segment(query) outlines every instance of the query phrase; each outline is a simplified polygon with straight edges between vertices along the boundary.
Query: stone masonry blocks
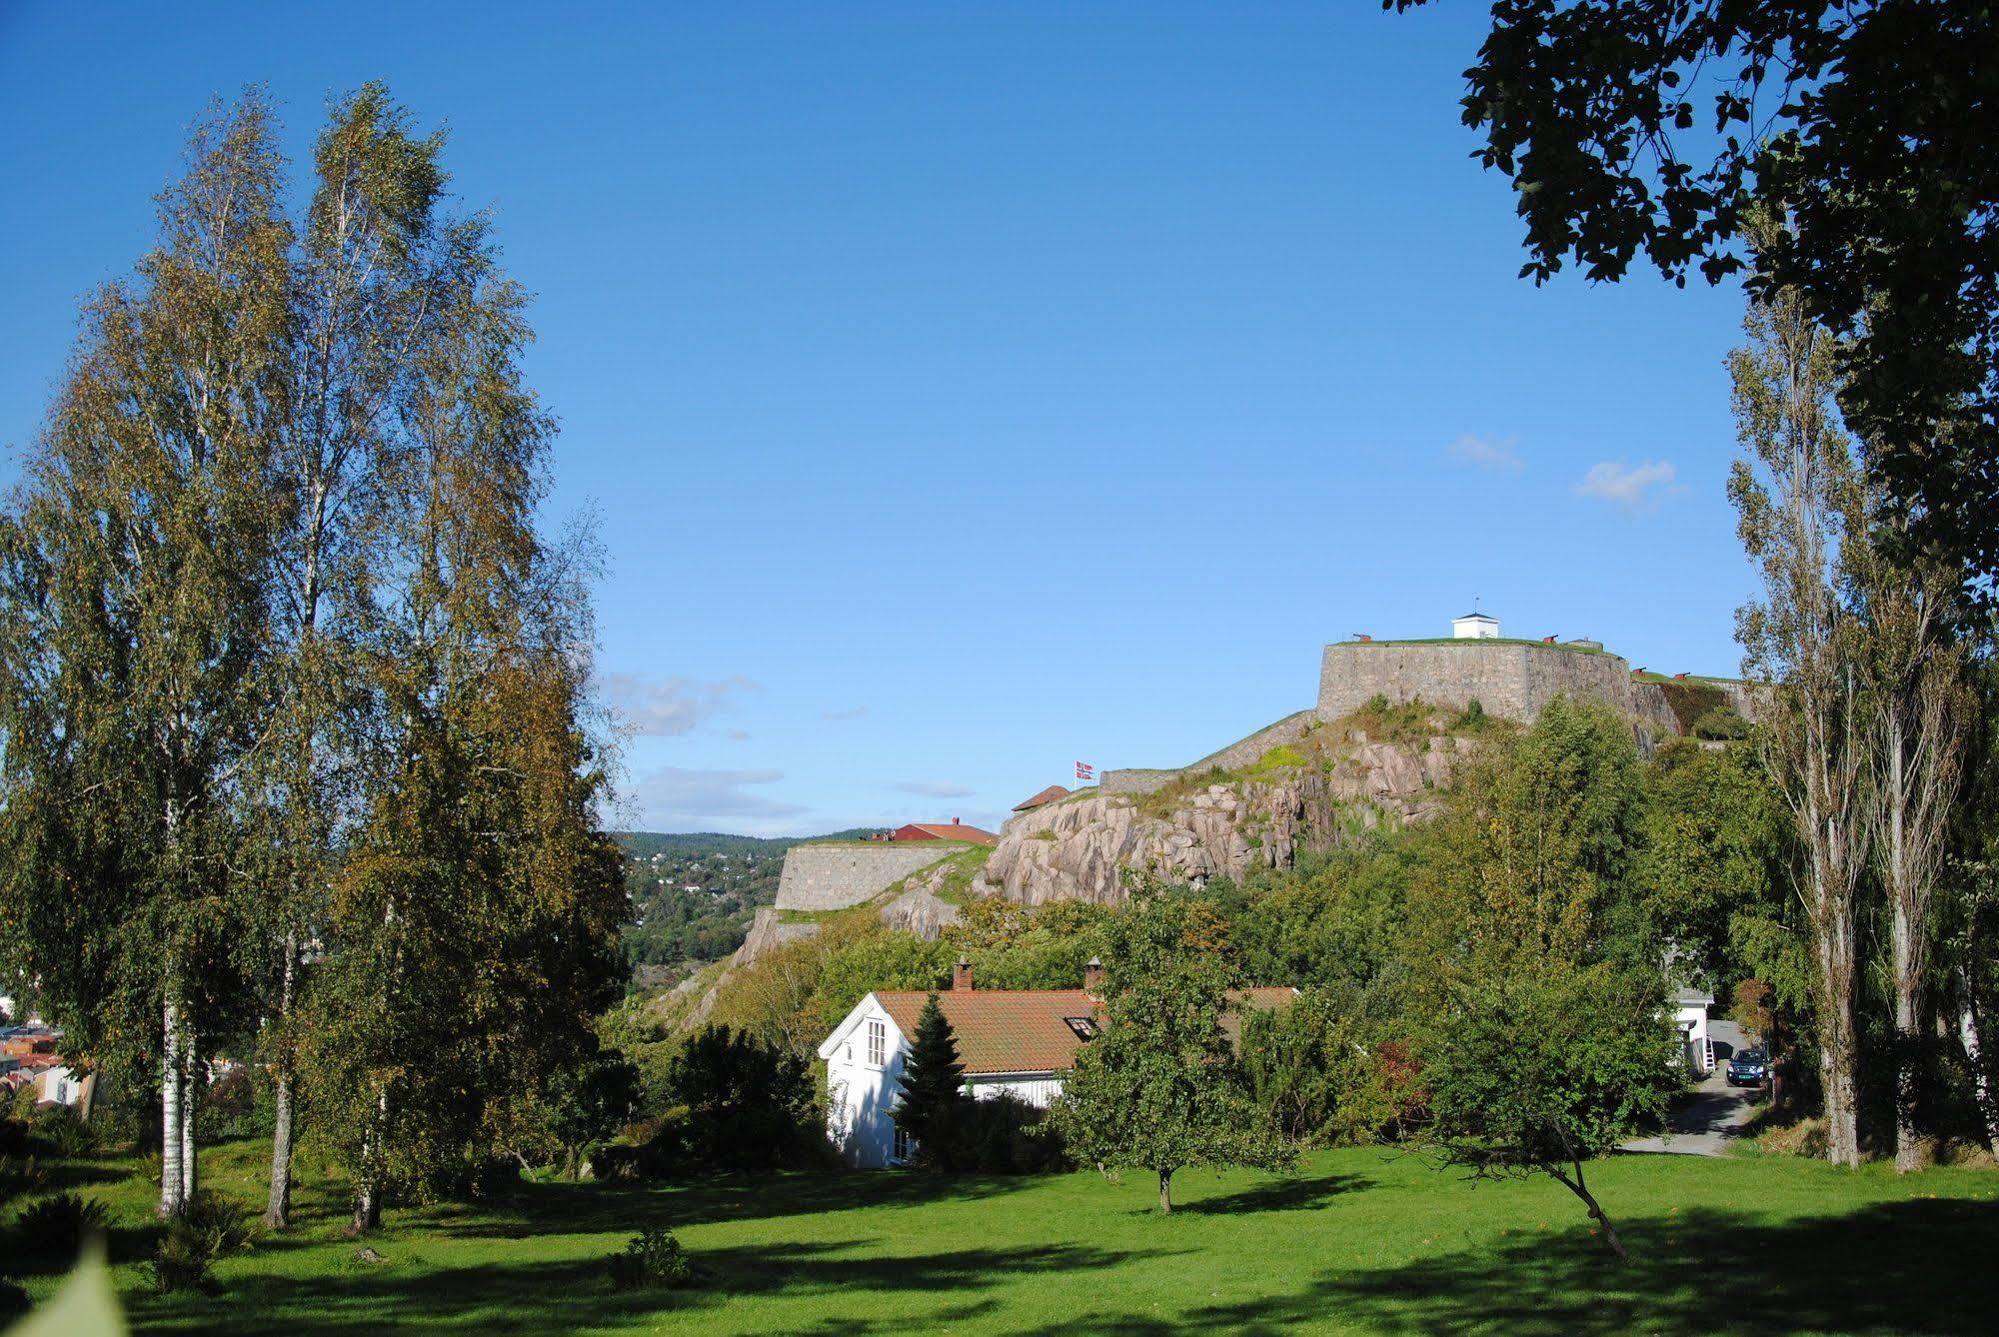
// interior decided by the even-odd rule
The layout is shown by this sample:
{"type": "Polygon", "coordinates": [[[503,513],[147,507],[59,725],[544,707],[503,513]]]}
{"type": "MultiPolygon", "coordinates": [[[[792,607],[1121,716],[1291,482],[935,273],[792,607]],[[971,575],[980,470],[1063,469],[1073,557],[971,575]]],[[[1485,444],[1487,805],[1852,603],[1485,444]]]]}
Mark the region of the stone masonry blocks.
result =
{"type": "Polygon", "coordinates": [[[782,870],[776,902],[776,908],[815,911],[843,909],[866,901],[902,879],[965,848],[956,842],[924,842],[800,845],[790,848],[782,870]]]}

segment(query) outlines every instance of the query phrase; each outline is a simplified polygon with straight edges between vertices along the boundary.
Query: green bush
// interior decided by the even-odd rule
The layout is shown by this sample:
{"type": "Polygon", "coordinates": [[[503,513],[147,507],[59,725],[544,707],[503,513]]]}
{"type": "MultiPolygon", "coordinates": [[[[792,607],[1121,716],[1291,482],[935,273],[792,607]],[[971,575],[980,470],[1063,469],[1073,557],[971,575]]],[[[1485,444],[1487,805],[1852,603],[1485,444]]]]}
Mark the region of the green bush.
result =
{"type": "Polygon", "coordinates": [[[207,1292],[214,1289],[211,1267],[221,1256],[244,1248],[250,1242],[246,1211],[238,1205],[209,1190],[202,1190],[189,1200],[182,1212],[171,1220],[149,1265],[154,1288],[160,1295],[191,1289],[207,1292]]]}
{"type": "Polygon", "coordinates": [[[1001,1174],[1055,1173],[1073,1168],[1062,1137],[1047,1117],[1047,1112],[1013,1096],[999,1096],[987,1100],[964,1100],[955,1112],[943,1168],[960,1173],[1001,1174]]]}
{"type": "Polygon", "coordinates": [[[614,1284],[627,1289],[661,1289],[685,1286],[694,1279],[691,1260],[673,1232],[665,1228],[649,1227],[629,1241],[623,1252],[612,1256],[608,1262],[614,1284]]]}
{"type": "Polygon", "coordinates": [[[93,1155],[98,1149],[98,1139],[95,1131],[68,1107],[58,1106],[37,1116],[33,1130],[34,1136],[51,1148],[58,1155],[66,1159],[79,1159],[93,1155]]]}
{"type": "Polygon", "coordinates": [[[21,1253],[69,1259],[77,1255],[85,1238],[104,1229],[109,1216],[102,1203],[67,1193],[40,1200],[22,1211],[16,1221],[15,1229],[21,1253]]]}
{"type": "Polygon", "coordinates": [[[1693,721],[1690,731],[1697,738],[1708,740],[1737,740],[1747,737],[1750,725],[1731,705],[1718,705],[1703,712],[1693,721]]]}

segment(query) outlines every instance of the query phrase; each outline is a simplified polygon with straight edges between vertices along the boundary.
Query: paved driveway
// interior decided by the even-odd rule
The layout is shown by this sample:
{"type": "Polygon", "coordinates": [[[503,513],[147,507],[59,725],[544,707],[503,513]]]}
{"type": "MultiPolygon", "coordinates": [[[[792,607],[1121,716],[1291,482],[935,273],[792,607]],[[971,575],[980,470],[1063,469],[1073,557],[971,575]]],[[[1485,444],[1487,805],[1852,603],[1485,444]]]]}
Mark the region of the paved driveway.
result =
{"type": "Polygon", "coordinates": [[[1639,1139],[1621,1145],[1624,1151],[1718,1156],[1725,1154],[1726,1146],[1739,1136],[1754,1110],[1752,1089],[1728,1087],[1724,1073],[1728,1057],[1747,1044],[1739,1029],[1732,1022],[1716,1020],[1709,1023],[1717,1064],[1715,1071],[1679,1101],[1669,1119],[1668,1136],[1639,1139]]]}

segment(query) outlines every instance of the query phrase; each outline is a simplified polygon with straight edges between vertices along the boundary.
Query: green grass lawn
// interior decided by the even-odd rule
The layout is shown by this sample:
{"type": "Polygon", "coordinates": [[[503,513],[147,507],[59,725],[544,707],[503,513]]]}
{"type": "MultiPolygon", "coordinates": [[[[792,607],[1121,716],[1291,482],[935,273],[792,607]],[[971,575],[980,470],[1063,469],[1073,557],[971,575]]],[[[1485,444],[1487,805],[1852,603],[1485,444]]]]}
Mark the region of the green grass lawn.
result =
{"type": "MultiPolygon", "coordinates": [[[[329,1185],[306,1185],[299,1228],[222,1263],[217,1297],[151,1297],[137,1261],[147,1246],[149,1186],[132,1176],[138,1162],[102,1162],[77,1178],[115,1208],[112,1261],[136,1328],[147,1332],[320,1334],[352,1331],[818,1333],[883,1331],[1144,1334],[1183,1330],[1573,1333],[1989,1331],[1999,1294],[1999,1174],[1941,1169],[1902,1179],[1881,1165],[1854,1172],[1781,1158],[1620,1157],[1596,1167],[1591,1179],[1634,1254],[1620,1267],[1591,1236],[1576,1200],[1548,1181],[1472,1185],[1408,1157],[1365,1148],[1312,1155],[1295,1178],[1186,1171],[1175,1183],[1183,1208],[1167,1219],[1153,1212],[1154,1187],[1136,1176],[1115,1186],[1090,1173],[1042,1178],[934,1178],[904,1172],[771,1174],[652,1189],[539,1183],[487,1204],[394,1212],[372,1244],[384,1261],[359,1263],[329,1185]],[[662,1296],[616,1290],[602,1262],[645,1224],[671,1225],[706,1273],[698,1288],[662,1296]]],[[[261,1146],[220,1147],[204,1158],[208,1184],[255,1201],[261,1146]]],[[[53,1289],[53,1276],[31,1281],[38,1297],[53,1289]]]]}

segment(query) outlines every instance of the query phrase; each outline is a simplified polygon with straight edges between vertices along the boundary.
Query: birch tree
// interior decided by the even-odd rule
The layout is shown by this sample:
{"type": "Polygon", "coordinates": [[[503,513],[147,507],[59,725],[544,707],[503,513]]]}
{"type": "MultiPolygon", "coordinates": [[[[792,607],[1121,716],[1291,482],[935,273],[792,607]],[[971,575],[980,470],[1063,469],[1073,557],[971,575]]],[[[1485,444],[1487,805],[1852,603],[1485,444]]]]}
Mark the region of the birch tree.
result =
{"type": "Polygon", "coordinates": [[[227,960],[240,833],[234,816],[271,691],[268,568],[280,511],[271,484],[273,449],[288,406],[287,226],[280,209],[281,167],[264,99],[252,92],[231,109],[214,108],[193,134],[187,173],[159,198],[159,239],[131,279],[108,286],[86,305],[77,351],[5,519],[0,585],[0,719],[5,731],[6,937],[81,1051],[136,1078],[149,1062],[161,1096],[162,1213],[177,1213],[197,1186],[195,1130],[206,1052],[237,996],[227,960]]]}
{"type": "Polygon", "coordinates": [[[442,273],[432,253],[444,176],[438,164],[440,137],[416,134],[382,85],[372,83],[335,103],[313,154],[314,190],[293,260],[292,397],[277,453],[288,522],[275,554],[275,617],[282,691],[268,726],[273,739],[257,772],[258,799],[272,855],[253,904],[274,1098],[274,1137],[265,1223],[276,1229],[287,1224],[295,1117],[296,1011],[306,944],[323,924],[329,887],[366,798],[364,757],[375,700],[363,658],[372,574],[387,557],[389,484],[412,447],[399,409],[410,388],[410,369],[427,339],[439,332],[442,273]]]}
{"type": "Polygon", "coordinates": [[[1842,544],[1862,528],[1862,484],[1832,404],[1837,351],[1795,294],[1781,289],[1751,303],[1745,322],[1750,342],[1729,355],[1738,437],[1745,453],[1734,465],[1728,487],[1739,514],[1739,535],[1761,581],[1761,594],[1737,614],[1747,673],[1773,684],[1774,704],[1760,731],[1765,767],[1784,798],[1802,855],[1797,888],[1812,939],[1814,1001],[1831,1161],[1850,1166],[1859,1162],[1856,988],[1858,956],[1856,899],[1868,856],[1869,727],[1861,668],[1862,630],[1840,598],[1842,544]]]}

